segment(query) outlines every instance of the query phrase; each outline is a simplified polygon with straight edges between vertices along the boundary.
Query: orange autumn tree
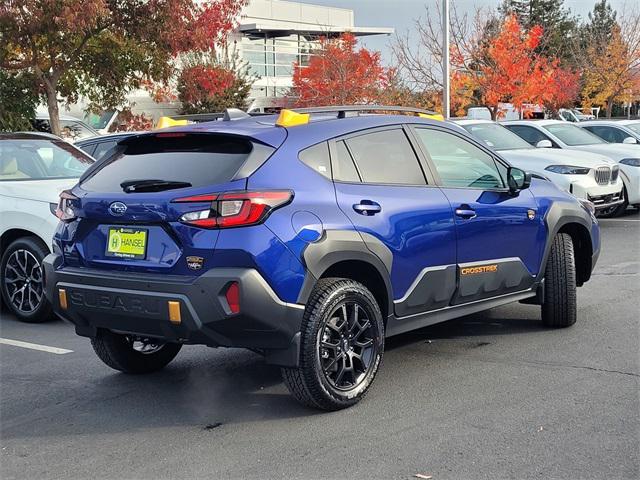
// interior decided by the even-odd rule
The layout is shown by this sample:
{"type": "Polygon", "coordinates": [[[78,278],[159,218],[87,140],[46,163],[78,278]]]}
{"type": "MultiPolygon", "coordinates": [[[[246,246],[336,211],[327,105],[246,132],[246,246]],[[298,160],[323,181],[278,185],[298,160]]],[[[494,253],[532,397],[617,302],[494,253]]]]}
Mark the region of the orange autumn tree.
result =
{"type": "Polygon", "coordinates": [[[473,92],[490,111],[492,119],[496,120],[501,115],[500,104],[509,103],[526,114],[528,105],[552,105],[569,103],[566,92],[575,99],[577,88],[567,91],[566,84],[578,79],[572,72],[561,69],[557,61],[548,59],[536,53],[544,32],[539,25],[524,31],[513,14],[505,19],[496,35],[486,41],[477,43],[477,47],[470,57],[464,56],[455,51],[452,52],[452,82],[453,90],[462,104],[466,103],[464,96],[473,92]]]}
{"type": "Polygon", "coordinates": [[[304,67],[294,63],[292,96],[296,97],[296,106],[301,107],[323,105],[337,105],[371,103],[376,103],[380,97],[392,74],[390,70],[381,66],[380,52],[373,52],[365,48],[357,48],[357,41],[354,35],[347,33],[336,39],[321,38],[319,48],[310,59],[308,66],[304,67]]]}

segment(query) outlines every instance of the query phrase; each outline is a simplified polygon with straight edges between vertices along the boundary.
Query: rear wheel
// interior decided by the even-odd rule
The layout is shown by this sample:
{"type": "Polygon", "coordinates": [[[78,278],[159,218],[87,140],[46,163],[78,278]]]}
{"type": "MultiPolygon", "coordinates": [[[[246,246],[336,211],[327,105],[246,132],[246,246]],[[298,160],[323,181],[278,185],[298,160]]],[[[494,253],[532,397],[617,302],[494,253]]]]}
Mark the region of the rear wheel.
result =
{"type": "Polygon", "coordinates": [[[12,242],[1,256],[0,267],[1,276],[0,289],[3,301],[8,308],[21,322],[38,323],[46,321],[52,318],[51,307],[44,294],[44,287],[42,261],[49,252],[44,244],[36,237],[23,237],[12,242]]]}
{"type": "Polygon", "coordinates": [[[561,233],[554,237],[549,258],[546,267],[544,281],[545,294],[542,306],[542,320],[544,325],[552,327],[567,327],[576,323],[577,311],[576,278],[575,259],[573,245],[570,235],[561,233]]]}
{"type": "Polygon", "coordinates": [[[282,373],[285,384],[296,399],[304,405],[325,410],[338,410],[354,405],[363,397],[372,383],[382,360],[384,345],[384,329],[381,311],[374,297],[364,285],[348,279],[328,278],[319,281],[308,302],[302,325],[300,364],[298,368],[283,368],[282,373]]]}
{"type": "Polygon", "coordinates": [[[118,334],[105,330],[100,330],[97,336],[91,340],[94,351],[105,364],[114,369],[125,373],[136,374],[150,373],[162,369],[175,358],[183,345],[172,343],[162,343],[154,339],[118,334]]]}

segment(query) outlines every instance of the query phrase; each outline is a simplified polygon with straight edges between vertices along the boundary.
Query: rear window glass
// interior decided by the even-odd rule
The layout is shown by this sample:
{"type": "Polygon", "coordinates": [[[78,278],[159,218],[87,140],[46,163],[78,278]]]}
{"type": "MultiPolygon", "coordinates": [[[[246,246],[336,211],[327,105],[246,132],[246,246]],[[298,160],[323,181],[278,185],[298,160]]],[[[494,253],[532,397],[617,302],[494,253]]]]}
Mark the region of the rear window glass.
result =
{"type": "MultiPolygon", "coordinates": [[[[234,177],[254,151],[254,145],[247,139],[222,135],[198,134],[187,134],[183,136],[148,136],[129,140],[120,144],[119,151],[105,161],[93,172],[81,181],[82,188],[91,191],[121,191],[121,182],[135,180],[159,180],[185,182],[197,187],[228,182],[234,177]]],[[[255,153],[263,156],[262,161],[274,150],[269,148],[257,148],[255,153]]],[[[257,166],[263,162],[256,162],[257,166]]]]}

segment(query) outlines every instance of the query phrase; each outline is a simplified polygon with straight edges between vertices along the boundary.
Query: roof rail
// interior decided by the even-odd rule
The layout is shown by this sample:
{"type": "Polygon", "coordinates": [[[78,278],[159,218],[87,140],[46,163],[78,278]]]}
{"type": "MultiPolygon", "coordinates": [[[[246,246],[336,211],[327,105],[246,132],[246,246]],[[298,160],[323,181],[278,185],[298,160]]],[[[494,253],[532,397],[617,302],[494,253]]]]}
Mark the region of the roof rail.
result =
{"type": "Polygon", "coordinates": [[[418,108],[402,106],[380,105],[345,105],[341,106],[328,106],[304,108],[293,108],[289,110],[299,113],[336,113],[338,118],[345,118],[348,113],[372,112],[377,111],[385,111],[411,113],[428,116],[430,118],[441,118],[441,115],[432,111],[418,108]]]}

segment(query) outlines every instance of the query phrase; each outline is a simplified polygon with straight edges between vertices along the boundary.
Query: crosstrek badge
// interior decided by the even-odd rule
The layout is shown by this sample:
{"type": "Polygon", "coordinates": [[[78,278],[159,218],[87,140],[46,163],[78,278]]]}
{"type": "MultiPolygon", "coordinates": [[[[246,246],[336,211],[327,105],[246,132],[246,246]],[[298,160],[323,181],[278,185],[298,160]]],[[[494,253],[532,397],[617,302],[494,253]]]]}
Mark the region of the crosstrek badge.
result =
{"type": "Polygon", "coordinates": [[[188,268],[192,270],[201,270],[204,264],[204,259],[203,257],[195,256],[187,256],[186,259],[188,268]]]}
{"type": "Polygon", "coordinates": [[[498,270],[498,264],[490,264],[492,265],[487,265],[475,267],[466,267],[461,269],[461,275],[469,275],[485,273],[494,272],[498,270]]]}

